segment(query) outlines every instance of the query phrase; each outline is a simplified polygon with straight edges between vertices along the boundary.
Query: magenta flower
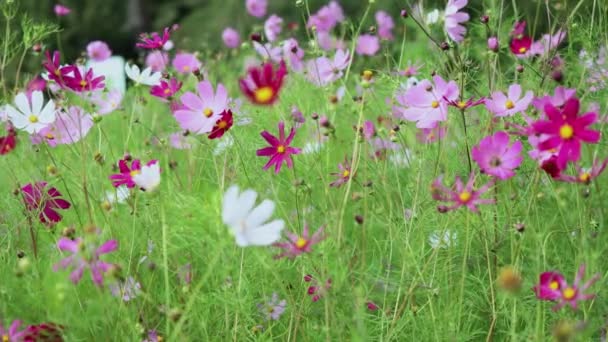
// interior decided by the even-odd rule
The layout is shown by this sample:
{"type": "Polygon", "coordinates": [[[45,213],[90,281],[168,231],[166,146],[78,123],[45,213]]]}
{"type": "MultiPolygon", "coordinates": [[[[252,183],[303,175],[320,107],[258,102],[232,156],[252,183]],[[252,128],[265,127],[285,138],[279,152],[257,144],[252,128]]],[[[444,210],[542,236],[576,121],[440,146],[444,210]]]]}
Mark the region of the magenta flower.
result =
{"type": "Polygon", "coordinates": [[[56,113],[56,120],[39,131],[36,135],[31,135],[32,144],[38,144],[45,142],[52,147],[59,145],[67,145],[75,143],[81,140],[88,134],[94,123],[91,115],[85,112],[82,108],[75,106],[71,106],[67,111],[63,110],[56,113]]]}
{"type": "Polygon", "coordinates": [[[214,126],[219,119],[223,111],[228,109],[228,98],[227,93],[223,85],[219,83],[215,92],[212,85],[209,81],[204,81],[199,83],[197,87],[198,95],[191,92],[187,92],[181,95],[180,99],[185,108],[176,110],[174,113],[175,118],[182,129],[186,130],[196,134],[203,134],[211,132],[214,126]]]}
{"type": "Polygon", "coordinates": [[[215,139],[220,138],[232,127],[233,123],[233,115],[231,110],[227,109],[221,113],[220,119],[216,122],[208,136],[208,139],[215,139]]]}
{"type": "Polygon", "coordinates": [[[163,72],[166,68],[169,62],[168,55],[167,53],[159,50],[156,50],[151,52],[146,56],[145,63],[147,67],[150,67],[151,71],[156,72],[163,72]]]}
{"type": "Polygon", "coordinates": [[[253,16],[259,18],[265,16],[267,9],[267,0],[246,0],[246,8],[248,13],[253,16]]]}
{"type": "Polygon", "coordinates": [[[477,190],[474,189],[475,174],[471,173],[468,181],[465,186],[462,181],[457,175],[455,184],[451,189],[446,187],[442,183],[443,176],[438,177],[432,184],[431,189],[433,199],[444,202],[450,202],[454,203],[450,207],[442,205],[437,208],[442,213],[465,206],[474,213],[479,213],[477,205],[482,204],[492,204],[496,202],[492,199],[482,199],[481,196],[494,185],[494,180],[492,180],[477,190]]]}
{"type": "Polygon", "coordinates": [[[273,244],[273,246],[283,249],[282,253],[274,256],[275,259],[279,259],[285,257],[292,259],[302,254],[311,252],[312,251],[311,247],[327,237],[323,234],[324,226],[320,227],[311,237],[309,234],[309,227],[305,223],[303,232],[301,236],[290,232],[286,233],[288,237],[289,241],[285,242],[278,242],[273,244]]]}
{"type": "Polygon", "coordinates": [[[66,6],[60,4],[56,4],[54,7],[54,11],[57,16],[66,16],[71,13],[71,9],[66,6]]]}
{"type": "Polygon", "coordinates": [[[540,151],[558,149],[557,166],[563,171],[568,161],[578,161],[580,158],[581,142],[596,143],[600,140],[600,132],[586,128],[597,121],[597,114],[591,112],[579,117],[579,100],[573,97],[566,101],[562,111],[550,104],[546,104],[544,109],[548,120],[539,120],[533,123],[532,127],[537,134],[546,134],[548,138],[540,143],[539,147],[540,151]]]}
{"type": "Polygon", "coordinates": [[[544,111],[544,106],[548,103],[556,107],[563,107],[567,100],[576,96],[576,89],[571,89],[560,86],[555,88],[553,96],[547,95],[540,97],[536,98],[532,101],[532,105],[539,111],[544,111]]]}
{"type": "Polygon", "coordinates": [[[185,74],[191,73],[195,70],[200,70],[202,65],[195,55],[190,53],[177,53],[173,60],[172,64],[175,69],[178,73],[185,74]]]}
{"type": "Polygon", "coordinates": [[[92,60],[96,62],[101,62],[111,57],[112,52],[106,42],[100,41],[92,41],[87,46],[87,51],[88,57],[92,60]]]}
{"type": "Polygon", "coordinates": [[[230,27],[228,27],[223,31],[222,35],[222,39],[226,47],[233,49],[238,48],[240,44],[240,37],[238,31],[230,27]]]}
{"type": "Polygon", "coordinates": [[[249,68],[247,77],[239,80],[240,89],[253,103],[261,105],[272,105],[278,98],[279,91],[282,87],[284,78],[286,76],[287,72],[286,64],[282,61],[281,61],[278,68],[274,68],[272,63],[268,62],[259,68],[253,67],[249,68]]]}
{"type": "Polygon", "coordinates": [[[357,41],[356,50],[355,48],[356,53],[360,55],[364,55],[373,56],[379,51],[380,47],[380,43],[378,37],[373,35],[367,34],[363,34],[358,37],[357,41]]]}
{"type": "Polygon", "coordinates": [[[312,283],[307,290],[307,294],[311,297],[311,301],[316,302],[328,293],[331,288],[332,282],[331,277],[324,282],[320,282],[315,278],[311,275],[304,276],[304,281],[312,283]]]}
{"type": "MultiPolygon", "coordinates": [[[[137,159],[132,160],[130,167],[128,164],[132,159],[124,157],[126,159],[120,159],[118,163],[119,173],[108,176],[114,187],[117,188],[125,184],[129,188],[134,188],[136,184],[134,177],[140,174],[142,169],[141,161],[137,159]]],[[[157,160],[152,160],[145,165],[150,166],[157,163],[157,160]]]]}
{"type": "Polygon", "coordinates": [[[170,99],[180,90],[182,86],[182,82],[179,82],[177,79],[173,78],[170,81],[161,80],[159,84],[151,87],[150,90],[150,94],[156,97],[166,100],[170,99]]]}
{"type": "Polygon", "coordinates": [[[520,166],[523,160],[521,153],[523,146],[521,142],[517,141],[513,144],[509,146],[509,137],[507,133],[500,131],[493,135],[483,138],[477,146],[473,147],[472,152],[472,158],[476,161],[482,172],[500,179],[505,180],[515,175],[514,169],[520,166]]]}
{"type": "Polygon", "coordinates": [[[155,32],[148,34],[144,33],[140,35],[140,42],[136,43],[136,47],[144,49],[154,50],[158,50],[162,49],[165,44],[169,41],[170,37],[170,28],[166,27],[162,32],[162,36],[155,32]]]}
{"type": "Polygon", "coordinates": [[[68,74],[72,70],[69,70],[65,67],[61,66],[60,61],[60,51],[54,51],[52,57],[48,49],[45,53],[46,59],[43,63],[43,67],[47,70],[49,79],[55,81],[59,86],[63,87],[64,84],[63,77],[68,74]]]}
{"type": "Polygon", "coordinates": [[[404,92],[397,94],[396,99],[399,105],[393,107],[394,116],[398,118],[417,122],[416,127],[421,128],[434,128],[438,122],[447,121],[448,107],[448,102],[459,100],[459,88],[455,81],[450,81],[446,83],[438,74],[433,77],[434,86],[429,80],[423,80],[416,85],[408,89],[404,92]]]}
{"type": "Polygon", "coordinates": [[[382,39],[389,40],[393,40],[393,35],[392,31],[395,25],[393,19],[389,14],[384,11],[378,11],[375,15],[375,19],[377,24],[378,36],[382,39]]]}
{"type": "Polygon", "coordinates": [[[491,97],[485,101],[486,108],[497,117],[512,116],[517,113],[526,111],[532,101],[534,95],[532,91],[527,91],[523,98],[520,98],[522,91],[521,86],[517,84],[514,84],[509,86],[508,94],[506,95],[498,91],[493,93],[491,97]]]}
{"type": "Polygon", "coordinates": [[[19,320],[14,320],[6,331],[2,322],[0,320],[0,337],[2,342],[15,342],[22,341],[24,331],[19,331],[20,326],[22,322],[19,320]]]}
{"type": "Polygon", "coordinates": [[[493,36],[488,38],[487,43],[488,48],[490,51],[497,52],[499,51],[499,42],[497,37],[495,36],[493,36]]]}
{"type": "Polygon", "coordinates": [[[53,268],[55,272],[60,269],[73,268],[69,278],[75,285],[81,280],[85,270],[89,269],[91,273],[91,277],[94,283],[99,287],[103,286],[103,275],[112,269],[113,265],[100,260],[100,256],[113,252],[118,248],[118,242],[115,240],[109,240],[98,247],[92,243],[88,243],[82,238],[77,238],[73,240],[63,237],[57,241],[57,247],[62,251],[67,251],[73,254],[59,261],[53,268]]]}
{"type": "MultiPolygon", "coordinates": [[[[64,335],[62,331],[64,327],[60,325],[50,322],[30,325],[22,332],[22,335],[23,342],[46,341],[63,341],[63,337],[64,335]]],[[[20,339],[15,341],[21,341],[20,339]]]]}
{"type": "Polygon", "coordinates": [[[562,181],[574,183],[580,183],[588,185],[591,181],[599,176],[605,169],[608,164],[608,157],[602,163],[598,159],[594,159],[592,167],[589,169],[585,169],[576,163],[575,168],[578,174],[574,176],[570,175],[558,174],[555,178],[562,181]]]}
{"type": "Polygon", "coordinates": [[[106,76],[101,76],[95,77],[92,67],[87,70],[83,68],[82,73],[80,67],[76,65],[73,65],[62,68],[68,73],[63,76],[63,81],[66,86],[75,92],[82,92],[93,91],[101,89],[104,89],[105,85],[104,82],[106,76]],[[72,76],[68,76],[71,72],[72,76]]]}
{"type": "Polygon", "coordinates": [[[264,30],[266,37],[269,42],[272,42],[276,40],[282,31],[283,19],[277,15],[273,14],[266,20],[264,26],[264,30]]]}
{"type": "Polygon", "coordinates": [[[466,33],[466,28],[460,24],[469,21],[469,14],[465,12],[459,12],[462,8],[466,6],[469,0],[449,0],[446,7],[445,14],[445,30],[450,39],[458,43],[462,42],[466,33]]]}
{"type": "Polygon", "coordinates": [[[274,136],[267,131],[262,131],[261,136],[272,146],[256,150],[256,156],[268,156],[270,159],[263,168],[265,170],[269,169],[273,164],[275,167],[275,174],[278,174],[283,163],[286,163],[288,168],[293,168],[293,162],[290,155],[298,154],[302,151],[298,148],[288,146],[291,144],[291,143],[295,135],[295,129],[291,128],[289,136],[285,137],[285,131],[284,122],[280,121],[278,125],[279,131],[279,136],[278,138],[274,136]]]}
{"type": "Polygon", "coordinates": [[[62,217],[57,211],[57,209],[69,209],[71,206],[70,202],[62,198],[62,195],[56,188],[52,187],[47,188],[47,183],[43,181],[33,183],[29,183],[21,188],[22,195],[26,206],[26,209],[34,214],[38,215],[40,222],[49,226],[61,221],[62,217]]]}
{"type": "Polygon", "coordinates": [[[337,179],[330,183],[330,187],[339,187],[347,182],[354,176],[352,172],[351,165],[351,161],[346,157],[343,162],[338,164],[339,172],[335,173],[331,173],[331,175],[336,177],[337,179]]]}
{"type": "Polygon", "coordinates": [[[584,292],[596,282],[600,278],[600,274],[596,274],[588,281],[581,285],[585,270],[585,264],[580,266],[575,278],[574,282],[571,287],[559,272],[545,272],[540,275],[539,283],[533,289],[536,294],[538,299],[542,300],[557,301],[557,304],[551,309],[554,311],[561,309],[564,305],[569,305],[576,310],[578,306],[578,302],[584,300],[589,300],[595,298],[595,294],[585,294],[584,292]]]}

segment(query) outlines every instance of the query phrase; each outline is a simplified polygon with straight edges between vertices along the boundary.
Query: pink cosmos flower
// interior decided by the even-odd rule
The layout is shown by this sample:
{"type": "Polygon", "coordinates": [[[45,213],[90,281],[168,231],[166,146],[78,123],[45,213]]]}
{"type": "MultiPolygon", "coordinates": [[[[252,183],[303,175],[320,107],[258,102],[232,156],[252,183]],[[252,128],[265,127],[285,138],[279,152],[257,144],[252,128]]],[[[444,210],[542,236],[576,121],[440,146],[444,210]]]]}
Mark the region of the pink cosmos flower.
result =
{"type": "Polygon", "coordinates": [[[289,65],[293,71],[299,72],[303,70],[304,65],[303,61],[304,55],[304,50],[300,48],[298,41],[294,38],[291,38],[284,41],[282,45],[283,51],[283,59],[289,62],[289,65]]]}
{"type": "Polygon", "coordinates": [[[30,183],[22,187],[21,191],[27,210],[38,216],[40,222],[49,226],[61,221],[63,217],[55,210],[60,209],[69,209],[71,206],[70,202],[62,198],[62,195],[56,188],[52,187],[47,188],[47,183],[43,181],[41,181],[34,183],[30,183]]]}
{"type": "Polygon", "coordinates": [[[76,65],[72,65],[67,67],[61,68],[66,70],[67,74],[63,75],[63,81],[66,86],[75,92],[90,92],[102,89],[105,87],[104,81],[106,76],[94,76],[92,68],[86,69],[80,67],[76,65]],[[73,76],[68,76],[70,74],[73,76]]]}
{"type": "Polygon", "coordinates": [[[272,105],[278,98],[279,91],[282,87],[284,78],[287,74],[286,64],[282,61],[281,61],[278,68],[275,69],[272,63],[268,62],[259,68],[253,67],[249,68],[247,77],[239,79],[240,90],[254,103],[261,105],[272,105]]]}
{"type": "Polygon", "coordinates": [[[223,111],[228,108],[228,98],[227,93],[223,85],[219,83],[215,92],[212,85],[209,81],[204,81],[199,83],[197,87],[198,95],[191,92],[187,92],[180,96],[181,103],[187,108],[174,111],[174,116],[181,128],[196,134],[204,134],[212,131],[213,127],[220,118],[223,111]]]}
{"type": "Polygon", "coordinates": [[[522,57],[543,56],[547,55],[551,51],[558,47],[561,43],[566,37],[566,32],[564,31],[558,30],[554,35],[546,34],[543,35],[540,40],[532,43],[530,47],[522,57]]]}
{"type": "Polygon", "coordinates": [[[177,133],[173,133],[169,136],[169,140],[170,146],[176,149],[184,150],[187,149],[191,149],[192,145],[187,139],[183,132],[175,132],[177,133]]]}
{"type": "Polygon", "coordinates": [[[15,342],[22,341],[23,337],[24,331],[19,331],[20,326],[22,322],[19,320],[14,320],[6,331],[2,322],[0,320],[0,337],[3,342],[15,342]]]}
{"type": "Polygon", "coordinates": [[[173,60],[172,64],[175,69],[178,73],[185,74],[191,73],[195,70],[200,70],[202,65],[195,55],[190,53],[177,53],[173,60]]]}
{"type": "Polygon", "coordinates": [[[573,176],[571,175],[565,175],[560,173],[556,178],[562,181],[574,183],[590,184],[592,180],[598,177],[604,170],[608,164],[608,157],[602,162],[598,159],[594,159],[592,167],[589,169],[582,168],[579,164],[574,165],[578,175],[573,176]]]}
{"type": "Polygon", "coordinates": [[[339,50],[336,50],[333,60],[326,57],[319,57],[307,62],[306,67],[307,71],[306,76],[310,82],[318,86],[325,86],[339,80],[344,75],[344,71],[348,66],[350,64],[351,58],[350,54],[348,50],[339,50]]]}
{"type": "Polygon", "coordinates": [[[98,247],[91,243],[87,243],[83,238],[78,238],[71,240],[63,236],[57,243],[58,250],[71,252],[71,255],[63,259],[53,267],[55,272],[61,269],[72,268],[70,279],[75,285],[81,280],[85,270],[89,269],[91,273],[91,277],[94,283],[99,287],[103,287],[103,278],[104,274],[110,271],[114,266],[112,264],[99,260],[101,256],[115,251],[118,247],[118,242],[115,240],[109,240],[98,247]]]}
{"type": "Polygon", "coordinates": [[[256,150],[256,156],[267,156],[271,158],[262,169],[266,170],[275,165],[275,174],[278,174],[283,163],[285,163],[289,169],[293,167],[293,162],[290,155],[300,154],[301,149],[289,146],[291,143],[295,135],[295,129],[291,127],[290,134],[285,138],[285,129],[284,122],[280,121],[278,125],[279,133],[279,137],[274,136],[267,131],[262,131],[261,136],[272,146],[256,150]]]}
{"type": "Polygon", "coordinates": [[[320,48],[325,51],[330,51],[336,49],[346,49],[347,47],[345,42],[343,39],[339,39],[334,36],[329,32],[321,31],[317,33],[317,43],[320,48]]]}
{"type": "Polygon", "coordinates": [[[378,37],[373,35],[367,34],[363,34],[358,37],[356,48],[355,50],[357,54],[362,55],[374,56],[380,49],[380,45],[378,37]]]}
{"type": "MultiPolygon", "coordinates": [[[[140,174],[142,168],[141,161],[138,159],[130,160],[132,159],[126,157],[125,159],[121,159],[118,163],[119,173],[108,176],[112,183],[112,185],[117,188],[123,185],[127,186],[129,188],[133,188],[137,185],[134,179],[135,176],[140,174]],[[131,162],[131,165],[129,166],[128,162],[131,162]]],[[[145,165],[150,166],[158,162],[156,160],[152,160],[145,165]]]]}
{"type": "Polygon", "coordinates": [[[87,46],[87,53],[89,58],[94,61],[98,62],[102,62],[111,57],[112,52],[106,42],[100,41],[92,41],[87,46]]]}
{"type": "Polygon", "coordinates": [[[462,8],[466,6],[469,0],[449,0],[446,7],[445,14],[445,29],[450,39],[458,43],[462,42],[466,33],[466,28],[460,24],[469,21],[469,14],[465,12],[459,12],[462,8]]]}
{"type": "Polygon", "coordinates": [[[393,115],[398,118],[417,122],[416,127],[421,128],[433,128],[439,122],[447,120],[448,108],[449,101],[456,101],[459,97],[459,88],[455,81],[450,81],[446,83],[438,74],[433,77],[434,86],[429,80],[422,80],[416,85],[397,95],[396,99],[399,105],[393,107],[393,115]]]}
{"type": "Polygon", "coordinates": [[[378,35],[381,39],[389,40],[393,40],[393,35],[392,31],[395,25],[393,19],[389,14],[384,11],[378,11],[375,15],[377,25],[378,35]]]}
{"type": "Polygon", "coordinates": [[[486,108],[497,117],[513,116],[514,114],[526,111],[533,99],[533,91],[527,91],[523,98],[520,98],[522,91],[520,84],[511,84],[509,88],[507,95],[504,94],[498,91],[493,93],[491,97],[485,101],[486,108]]]}
{"type": "Polygon", "coordinates": [[[267,9],[267,0],[246,0],[246,8],[249,14],[255,17],[260,18],[264,16],[265,16],[267,9]]]}
{"type": "Polygon", "coordinates": [[[136,44],[136,48],[137,47],[144,49],[154,50],[158,50],[162,49],[165,44],[169,41],[170,37],[170,28],[166,27],[162,32],[162,36],[158,34],[160,33],[154,32],[150,34],[142,33],[140,36],[140,42],[136,44]]]}
{"type": "Polygon", "coordinates": [[[473,147],[472,152],[472,158],[476,161],[482,172],[503,180],[513,177],[516,173],[512,170],[520,166],[524,158],[520,155],[523,147],[521,141],[517,141],[513,144],[509,146],[509,137],[507,133],[500,131],[493,135],[483,138],[477,146],[473,147]]]}
{"type": "Polygon", "coordinates": [[[48,73],[48,78],[56,82],[59,86],[63,87],[64,85],[63,77],[70,71],[65,67],[61,66],[60,59],[60,51],[54,51],[52,57],[48,49],[45,53],[46,58],[43,63],[43,67],[45,68],[48,73]]]}
{"type": "Polygon", "coordinates": [[[555,88],[553,96],[546,95],[542,97],[537,97],[532,101],[532,105],[538,110],[542,112],[547,102],[555,107],[561,107],[565,104],[567,100],[575,96],[576,94],[576,89],[571,89],[560,86],[555,88]]]}
{"type": "Polygon", "coordinates": [[[150,52],[146,57],[145,61],[146,67],[150,67],[153,72],[163,72],[166,68],[169,62],[168,53],[158,50],[150,52]]]}
{"type": "Polygon", "coordinates": [[[448,129],[444,126],[442,126],[437,123],[431,128],[427,128],[419,129],[416,135],[418,141],[422,143],[431,143],[436,141],[440,139],[443,139],[448,129]]]}
{"type": "Polygon", "coordinates": [[[488,48],[490,51],[497,52],[499,51],[499,42],[497,37],[495,36],[493,36],[488,38],[487,43],[488,48]]]}
{"type": "Polygon", "coordinates": [[[585,270],[585,266],[583,263],[579,268],[572,286],[568,284],[563,275],[557,272],[545,272],[540,275],[539,283],[533,289],[536,294],[538,299],[542,300],[557,301],[557,304],[551,309],[554,311],[561,309],[564,305],[569,305],[576,310],[578,306],[578,302],[584,300],[590,300],[595,298],[595,294],[585,294],[584,292],[598,280],[600,279],[600,274],[596,274],[588,281],[581,285],[585,270]]]}
{"type": "Polygon", "coordinates": [[[71,13],[71,9],[65,6],[60,4],[56,4],[54,7],[54,11],[57,16],[66,16],[71,13]]]}
{"type": "Polygon", "coordinates": [[[91,115],[85,112],[81,107],[76,106],[72,106],[66,111],[64,110],[57,112],[56,119],[54,122],[47,126],[31,137],[33,144],[39,144],[45,142],[51,147],[55,147],[58,145],[68,145],[78,142],[86,136],[94,124],[91,115]]]}
{"type": "Polygon", "coordinates": [[[510,42],[510,51],[518,57],[525,57],[529,51],[532,45],[532,38],[526,35],[525,36],[526,21],[516,22],[513,29],[510,34],[512,38],[510,42]]]}
{"type": "Polygon", "coordinates": [[[560,170],[564,170],[568,161],[578,161],[580,157],[581,142],[592,143],[597,143],[600,139],[600,132],[586,128],[597,121],[597,114],[591,112],[579,117],[579,100],[573,97],[567,100],[562,110],[559,109],[550,104],[546,104],[544,109],[547,116],[548,120],[539,120],[533,123],[532,127],[537,134],[546,134],[548,138],[540,143],[539,147],[540,151],[558,149],[557,164],[560,170]]]}
{"type": "Polygon", "coordinates": [[[151,87],[150,90],[150,94],[161,99],[166,100],[170,99],[180,90],[182,86],[182,82],[180,82],[175,78],[171,78],[169,81],[161,80],[159,84],[151,87]]]}
{"type": "Polygon", "coordinates": [[[330,187],[339,187],[347,182],[354,176],[352,172],[351,165],[351,161],[346,157],[343,162],[338,164],[339,172],[335,173],[331,173],[331,175],[336,177],[337,179],[331,183],[330,182],[330,187]]]}
{"type": "Polygon", "coordinates": [[[325,239],[325,235],[323,234],[324,226],[320,227],[311,237],[309,234],[309,228],[307,224],[304,224],[303,234],[300,236],[294,233],[288,232],[286,233],[288,237],[289,241],[285,242],[278,242],[273,244],[273,246],[284,250],[282,253],[274,256],[275,259],[279,259],[285,257],[292,259],[304,253],[310,253],[314,245],[325,239]]]}
{"type": "Polygon", "coordinates": [[[232,127],[233,123],[233,115],[231,109],[225,109],[221,114],[220,119],[216,122],[208,136],[208,139],[215,139],[220,138],[232,127]]]}
{"type": "Polygon", "coordinates": [[[310,28],[314,27],[317,32],[328,32],[332,30],[338,23],[344,21],[345,17],[344,16],[343,11],[339,4],[335,1],[331,1],[328,5],[322,7],[314,14],[310,16],[306,26],[310,28]]]}
{"type": "Polygon", "coordinates": [[[29,82],[28,83],[26,89],[26,95],[31,102],[31,97],[32,93],[36,91],[42,91],[42,92],[46,89],[47,83],[42,77],[38,76],[34,78],[29,82]]]}
{"type": "Polygon", "coordinates": [[[450,202],[454,203],[450,207],[442,205],[437,208],[442,213],[465,206],[470,210],[475,213],[479,212],[477,205],[482,204],[492,204],[496,202],[492,199],[482,199],[481,196],[494,185],[495,179],[492,180],[477,190],[474,189],[475,174],[471,173],[467,183],[463,184],[461,178],[457,176],[455,184],[451,189],[444,186],[442,183],[443,176],[438,177],[432,184],[431,189],[433,199],[444,202],[450,202]]]}
{"type": "Polygon", "coordinates": [[[98,92],[94,93],[90,100],[95,105],[96,109],[96,113],[100,115],[106,115],[117,110],[121,108],[122,98],[123,100],[123,95],[121,91],[117,89],[112,89],[106,93],[102,92],[98,92]]]}
{"type": "Polygon", "coordinates": [[[273,14],[266,20],[264,26],[264,30],[266,37],[269,42],[272,42],[276,40],[282,31],[283,19],[277,15],[273,14]]]}
{"type": "Polygon", "coordinates": [[[362,130],[363,135],[366,140],[369,140],[375,137],[377,133],[376,128],[373,122],[369,120],[366,120],[363,125],[362,130]]]}
{"type": "Polygon", "coordinates": [[[279,46],[273,46],[271,43],[261,44],[256,41],[253,41],[253,46],[256,52],[261,56],[264,61],[268,61],[269,60],[273,62],[278,63],[282,62],[283,49],[279,46]]]}
{"type": "Polygon", "coordinates": [[[240,37],[238,31],[230,27],[228,27],[223,31],[222,35],[222,39],[226,47],[233,49],[238,48],[240,44],[240,37]]]}
{"type": "Polygon", "coordinates": [[[14,128],[9,124],[7,124],[7,135],[5,136],[0,136],[0,156],[5,155],[9,153],[15,149],[17,143],[17,139],[16,138],[17,134],[14,128]]]}

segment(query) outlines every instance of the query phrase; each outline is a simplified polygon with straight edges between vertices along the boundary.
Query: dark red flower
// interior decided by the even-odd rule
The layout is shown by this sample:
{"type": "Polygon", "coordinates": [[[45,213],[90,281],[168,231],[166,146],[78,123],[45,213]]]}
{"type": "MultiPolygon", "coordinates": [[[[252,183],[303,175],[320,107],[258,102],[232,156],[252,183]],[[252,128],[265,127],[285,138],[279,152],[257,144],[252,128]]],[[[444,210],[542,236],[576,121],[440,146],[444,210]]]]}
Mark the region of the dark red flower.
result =
{"type": "Polygon", "coordinates": [[[50,225],[61,221],[62,217],[55,209],[67,209],[71,207],[71,203],[62,198],[62,194],[54,187],[47,188],[47,183],[42,181],[33,184],[30,183],[21,188],[24,201],[28,210],[38,215],[40,222],[50,225]]]}
{"type": "Polygon", "coordinates": [[[64,328],[63,326],[52,323],[40,323],[42,324],[32,325],[28,326],[23,333],[22,337],[22,341],[27,342],[64,342],[62,331],[64,328]]]}
{"type": "Polygon", "coordinates": [[[13,127],[9,125],[7,136],[4,136],[0,137],[0,155],[5,155],[13,151],[16,146],[17,141],[16,137],[16,133],[13,127]]]}
{"type": "Polygon", "coordinates": [[[523,55],[527,53],[531,47],[533,42],[532,37],[525,35],[526,21],[516,22],[514,27],[510,34],[511,34],[512,38],[510,44],[510,48],[512,52],[517,55],[523,55]]]}
{"type": "Polygon", "coordinates": [[[278,94],[283,84],[283,80],[287,72],[285,61],[281,61],[278,68],[275,71],[272,62],[265,63],[262,67],[258,68],[253,67],[248,70],[248,76],[239,80],[241,91],[254,103],[262,105],[269,105],[274,103],[278,97],[278,94]]]}
{"type": "Polygon", "coordinates": [[[220,118],[212,129],[208,136],[209,139],[214,139],[222,137],[224,134],[226,132],[232,127],[233,123],[233,116],[231,110],[227,109],[222,112],[220,118]]]}
{"type": "Polygon", "coordinates": [[[63,76],[70,72],[66,67],[62,67],[60,61],[60,52],[55,50],[52,56],[48,50],[45,53],[47,59],[43,63],[43,67],[47,70],[49,79],[55,81],[58,85],[62,86],[64,85],[63,76]]]}

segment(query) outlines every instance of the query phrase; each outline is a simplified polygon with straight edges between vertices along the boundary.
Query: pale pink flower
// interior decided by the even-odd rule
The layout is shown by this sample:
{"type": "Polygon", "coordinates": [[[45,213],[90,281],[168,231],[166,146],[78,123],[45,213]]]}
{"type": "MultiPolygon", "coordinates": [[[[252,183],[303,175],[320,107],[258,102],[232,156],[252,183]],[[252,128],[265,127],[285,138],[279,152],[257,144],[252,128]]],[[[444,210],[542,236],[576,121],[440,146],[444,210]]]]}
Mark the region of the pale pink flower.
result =
{"type": "Polygon", "coordinates": [[[286,39],[283,43],[283,59],[289,62],[289,65],[293,71],[299,72],[303,70],[304,66],[303,60],[304,56],[304,50],[299,47],[298,41],[294,38],[286,39]]]}
{"type": "Polygon", "coordinates": [[[365,55],[372,56],[376,54],[380,49],[380,45],[378,37],[373,35],[367,34],[363,34],[358,37],[356,48],[356,53],[360,55],[365,55]]]}
{"type": "Polygon", "coordinates": [[[343,11],[339,4],[335,1],[331,1],[328,5],[322,7],[314,14],[310,16],[307,25],[308,28],[315,28],[317,32],[328,32],[334,28],[338,23],[344,21],[345,17],[344,16],[343,11]]]}
{"type": "Polygon", "coordinates": [[[246,7],[249,14],[255,17],[260,18],[264,16],[265,16],[267,9],[267,0],[246,0],[246,7]]]}
{"type": "Polygon", "coordinates": [[[389,40],[393,40],[393,35],[392,31],[395,25],[393,19],[389,14],[384,11],[379,11],[375,13],[375,17],[377,24],[378,36],[382,39],[389,40]]]}
{"type": "Polygon", "coordinates": [[[499,91],[492,93],[491,98],[486,99],[485,102],[486,108],[497,117],[513,116],[514,114],[526,111],[532,101],[534,95],[532,91],[527,91],[521,99],[522,89],[519,84],[513,84],[509,87],[507,95],[506,95],[499,91]]]}
{"type": "Polygon", "coordinates": [[[145,61],[146,66],[151,68],[152,72],[160,72],[164,71],[169,62],[167,53],[160,51],[156,50],[148,54],[145,61]]]}
{"type": "Polygon", "coordinates": [[[175,69],[178,73],[184,74],[188,74],[196,70],[200,70],[202,64],[201,63],[194,54],[188,53],[177,53],[174,58],[172,64],[175,69]]]}
{"type": "Polygon", "coordinates": [[[306,66],[307,70],[306,76],[309,81],[318,86],[324,86],[334,82],[341,78],[345,69],[347,68],[351,60],[351,56],[348,50],[336,50],[333,60],[326,57],[319,57],[313,60],[307,62],[306,66]]]}
{"type": "Polygon", "coordinates": [[[256,51],[265,61],[270,60],[276,63],[280,63],[283,59],[282,54],[283,56],[283,51],[281,47],[277,46],[273,47],[271,43],[267,43],[263,45],[255,41],[254,40],[253,46],[256,51]]]}
{"type": "Polygon", "coordinates": [[[45,142],[52,147],[59,145],[76,143],[86,136],[93,125],[93,121],[91,115],[87,113],[81,108],[76,106],[72,106],[66,111],[61,111],[57,112],[56,120],[51,124],[47,126],[31,137],[32,143],[37,144],[45,142]]]}
{"type": "Polygon", "coordinates": [[[240,44],[240,37],[238,31],[230,27],[228,27],[223,31],[222,35],[222,39],[226,47],[233,49],[238,48],[240,44]]]}
{"type": "Polygon", "coordinates": [[[112,53],[108,46],[105,42],[101,41],[93,41],[87,45],[87,51],[88,57],[92,60],[96,62],[101,62],[111,57],[112,53]]]}
{"type": "Polygon", "coordinates": [[[266,20],[264,26],[264,30],[267,40],[271,42],[275,41],[281,32],[282,31],[283,19],[277,15],[273,14],[266,20]]]}
{"type": "Polygon", "coordinates": [[[465,12],[459,12],[462,8],[466,6],[469,0],[449,0],[446,7],[445,14],[445,29],[450,39],[456,42],[462,42],[466,33],[466,28],[460,24],[469,21],[469,14],[465,12]]]}
{"type": "Polygon", "coordinates": [[[65,16],[71,13],[71,9],[65,6],[60,4],[56,4],[54,7],[54,11],[57,16],[65,16]]]}
{"type": "Polygon", "coordinates": [[[123,97],[123,93],[117,89],[113,89],[106,93],[104,92],[98,92],[94,93],[90,100],[96,107],[96,113],[100,115],[105,115],[115,111],[116,110],[121,109],[121,105],[123,97]]]}
{"type": "Polygon", "coordinates": [[[181,102],[185,108],[176,110],[174,115],[181,128],[195,134],[204,134],[212,131],[215,124],[220,118],[223,111],[228,108],[228,98],[227,93],[223,85],[219,83],[215,92],[212,85],[209,81],[204,81],[199,83],[197,87],[198,95],[191,92],[184,93],[180,98],[181,102]]]}

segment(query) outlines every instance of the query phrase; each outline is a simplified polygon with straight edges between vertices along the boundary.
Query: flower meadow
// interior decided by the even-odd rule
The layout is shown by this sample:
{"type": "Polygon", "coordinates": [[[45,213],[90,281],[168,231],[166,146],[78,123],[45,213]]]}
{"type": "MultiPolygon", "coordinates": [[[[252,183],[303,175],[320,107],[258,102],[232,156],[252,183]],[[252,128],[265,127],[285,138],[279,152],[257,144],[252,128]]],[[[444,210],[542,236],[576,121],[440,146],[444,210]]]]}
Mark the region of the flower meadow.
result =
{"type": "Polygon", "coordinates": [[[5,26],[0,35],[2,95],[0,105],[0,261],[0,334],[3,342],[40,341],[224,341],[265,340],[308,341],[521,341],[605,341],[608,333],[607,268],[608,191],[606,125],[608,121],[608,7],[602,1],[535,2],[536,12],[523,11],[516,1],[403,2],[397,12],[382,7],[381,1],[361,1],[361,15],[349,16],[338,0],[318,4],[304,0],[293,1],[294,20],[273,12],[274,0],[243,0],[239,12],[257,24],[244,27],[236,21],[217,37],[222,49],[194,51],[182,48],[179,22],[133,38],[137,54],[109,72],[104,63],[120,60],[109,44],[92,36],[77,59],[66,57],[61,48],[63,19],[79,15],[67,2],[54,5],[55,25],[35,21],[19,10],[19,0],[0,3],[5,26]]]}

